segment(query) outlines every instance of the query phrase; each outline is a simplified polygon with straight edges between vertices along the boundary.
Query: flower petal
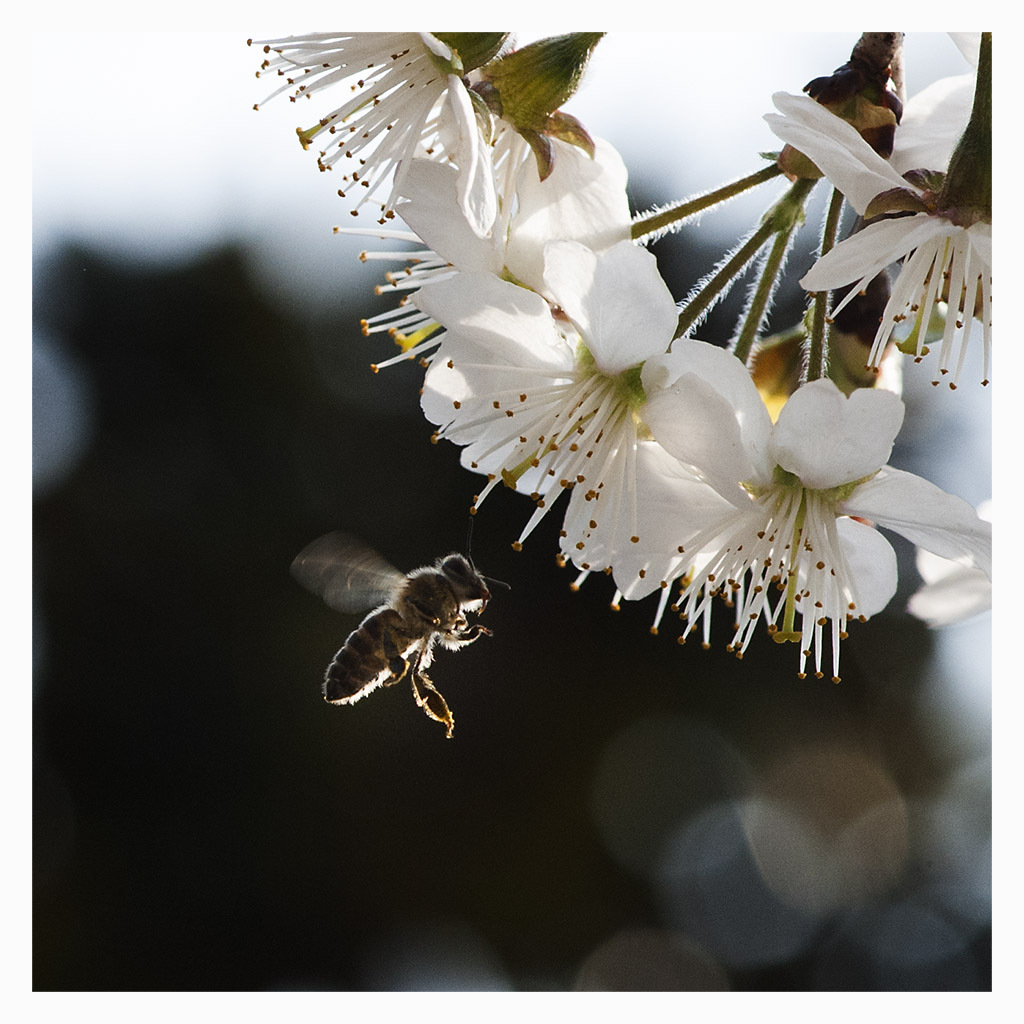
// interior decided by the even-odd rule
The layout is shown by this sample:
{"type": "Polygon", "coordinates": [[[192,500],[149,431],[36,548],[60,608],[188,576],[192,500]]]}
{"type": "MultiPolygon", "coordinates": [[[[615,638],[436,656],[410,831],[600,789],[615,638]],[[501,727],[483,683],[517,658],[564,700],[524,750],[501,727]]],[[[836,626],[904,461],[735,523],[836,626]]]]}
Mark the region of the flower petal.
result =
{"type": "Polygon", "coordinates": [[[907,609],[913,615],[926,622],[930,628],[939,628],[957,622],[992,609],[992,583],[981,569],[960,566],[946,560],[942,560],[953,570],[923,586],[909,599],[907,609]]]}
{"type": "Polygon", "coordinates": [[[751,470],[755,475],[753,479],[769,479],[772,466],[768,462],[767,445],[772,429],[771,418],[747,370],[737,358],[725,349],[693,339],[675,341],[669,354],[648,359],[642,374],[642,384],[649,395],[673,384],[684,374],[693,374],[703,379],[724,398],[732,410],[750,454],[751,470]]]}
{"type": "Polygon", "coordinates": [[[977,68],[981,38],[981,32],[949,32],[949,36],[964,57],[972,65],[977,68]]]}
{"type": "Polygon", "coordinates": [[[653,254],[629,241],[621,241],[600,255],[575,241],[556,241],[545,246],[545,280],[558,304],[574,320],[601,373],[612,376],[667,351],[677,323],[676,307],[671,294],[661,277],[653,254]]]}
{"type": "Polygon", "coordinates": [[[454,266],[500,274],[503,266],[500,252],[493,238],[480,236],[469,224],[460,206],[457,193],[459,172],[454,166],[417,157],[412,161],[403,181],[402,194],[406,199],[396,206],[396,212],[430,249],[454,266]]]}
{"type": "MultiPolygon", "coordinates": [[[[417,294],[417,305],[448,328],[425,376],[421,405],[427,419],[439,426],[445,438],[464,447],[461,463],[477,472],[497,474],[521,445],[520,412],[527,394],[555,392],[551,400],[557,403],[557,391],[571,384],[575,362],[573,348],[555,327],[546,302],[537,294],[484,273],[463,273],[425,286],[417,294]]],[[[545,475],[542,468],[524,469],[518,485],[527,492],[545,492],[559,482],[545,475]]]]}
{"type": "Polygon", "coordinates": [[[506,252],[506,265],[517,279],[539,290],[543,287],[544,247],[547,242],[560,239],[579,241],[598,253],[630,237],[630,213],[626,190],[627,172],[620,156],[610,144],[600,139],[595,140],[595,155],[593,160],[580,148],[556,139],[551,141],[555,151],[554,168],[546,180],[540,180],[532,155],[523,162],[516,180],[517,210],[512,220],[506,252]]]}
{"type": "Polygon", "coordinates": [[[482,237],[489,234],[497,215],[497,199],[489,153],[481,137],[472,104],[465,85],[457,75],[449,75],[447,93],[442,115],[449,112],[456,122],[458,140],[452,157],[459,169],[458,184],[458,199],[460,207],[473,230],[482,237]]]}
{"type": "Polygon", "coordinates": [[[975,82],[974,74],[942,78],[913,96],[906,105],[903,116],[895,134],[894,150],[889,162],[900,175],[914,169],[945,170],[948,166],[953,150],[963,133],[972,109],[975,82]]]}
{"type": "Polygon", "coordinates": [[[773,464],[766,453],[772,427],[770,417],[744,365],[729,352],[697,340],[676,341],[670,353],[650,359],[644,366],[642,382],[649,399],[644,414],[655,438],[680,461],[692,467],[728,501],[744,503],[748,496],[740,489],[740,483],[770,484],[773,464]]]}
{"type": "Polygon", "coordinates": [[[898,580],[898,568],[895,552],[890,544],[879,531],[858,521],[844,517],[837,520],[837,527],[850,575],[857,597],[857,614],[869,617],[884,609],[896,591],[898,580]]]}
{"type": "Polygon", "coordinates": [[[979,222],[967,229],[967,234],[972,247],[978,254],[984,262],[990,273],[992,266],[992,231],[991,224],[979,222]]]}
{"type": "Polygon", "coordinates": [[[857,487],[847,500],[841,504],[841,510],[848,515],[869,519],[900,534],[919,546],[947,558],[965,559],[991,577],[991,524],[981,519],[975,510],[963,499],[949,494],[922,478],[887,466],[874,477],[857,487]]]}
{"type": "Polygon", "coordinates": [[[771,437],[768,453],[775,463],[798,477],[805,487],[821,490],[852,482],[875,473],[886,464],[904,417],[904,404],[890,391],[858,389],[848,399],[831,380],[818,380],[802,386],[787,402],[781,411],[771,437]]]}
{"type": "Polygon", "coordinates": [[[654,441],[638,445],[636,477],[637,499],[637,534],[640,543],[625,548],[614,562],[614,580],[627,600],[638,600],[687,572],[701,554],[688,549],[690,538],[736,515],[734,507],[654,441]]]}
{"type": "Polygon", "coordinates": [[[942,218],[920,213],[912,216],[885,220],[871,224],[844,240],[818,260],[799,283],[808,291],[824,291],[874,277],[880,270],[897,261],[932,238],[948,232],[952,226],[942,218]]]}
{"type": "Polygon", "coordinates": [[[773,102],[785,116],[766,114],[764,118],[773,132],[812,160],[822,172],[844,195],[858,213],[863,214],[870,201],[882,191],[896,187],[907,187],[907,182],[880,156],[876,153],[852,126],[809,97],[780,92],[773,95],[773,102]]]}

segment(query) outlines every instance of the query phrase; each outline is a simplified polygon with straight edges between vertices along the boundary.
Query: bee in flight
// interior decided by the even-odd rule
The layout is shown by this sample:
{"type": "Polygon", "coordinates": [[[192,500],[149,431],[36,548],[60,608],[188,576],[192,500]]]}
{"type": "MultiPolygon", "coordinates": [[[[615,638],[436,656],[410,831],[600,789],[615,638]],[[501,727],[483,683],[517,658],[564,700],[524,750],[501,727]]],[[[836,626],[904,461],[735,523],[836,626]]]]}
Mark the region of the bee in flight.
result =
{"type": "Polygon", "coordinates": [[[332,532],[313,541],[296,556],[291,567],[293,577],[332,608],[347,614],[377,605],[350,635],[327,668],[322,688],[326,702],[350,705],[380,687],[390,686],[409,677],[416,702],[429,717],[445,725],[451,739],[455,722],[445,700],[424,671],[431,664],[435,643],[454,650],[492,633],[484,626],[467,622],[466,612],[482,613],[491,596],[486,579],[478,573],[469,557],[453,553],[405,575],[360,541],[344,533],[332,532]]]}

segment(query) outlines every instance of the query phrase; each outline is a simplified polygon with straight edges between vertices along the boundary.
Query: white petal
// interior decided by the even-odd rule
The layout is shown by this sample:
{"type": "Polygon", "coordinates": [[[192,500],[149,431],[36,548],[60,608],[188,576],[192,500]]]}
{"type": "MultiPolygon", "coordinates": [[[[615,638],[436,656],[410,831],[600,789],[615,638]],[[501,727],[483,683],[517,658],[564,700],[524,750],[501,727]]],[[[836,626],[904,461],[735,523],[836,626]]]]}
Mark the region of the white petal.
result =
{"type": "Polygon", "coordinates": [[[938,583],[950,575],[958,574],[967,567],[962,561],[951,560],[935,554],[922,548],[917,548],[915,558],[915,565],[919,573],[926,584],[938,583]]]}
{"type": "Polygon", "coordinates": [[[952,226],[942,218],[923,213],[912,216],[885,220],[871,224],[844,240],[818,260],[799,283],[808,291],[824,291],[874,277],[880,270],[902,258],[931,238],[949,232],[952,226]]]}
{"type": "Polygon", "coordinates": [[[898,579],[898,570],[895,552],[887,540],[877,530],[849,518],[841,518],[836,522],[845,556],[857,597],[856,613],[868,617],[884,609],[896,591],[898,579]]]}
{"type": "MultiPolygon", "coordinates": [[[[462,455],[463,464],[479,472],[497,472],[519,443],[519,421],[505,412],[518,406],[521,393],[570,384],[575,362],[573,349],[555,328],[547,305],[539,295],[484,273],[459,273],[451,278],[424,286],[417,295],[417,305],[448,328],[425,376],[421,406],[428,420],[443,428],[445,437],[454,443],[467,446],[462,455]]],[[[527,491],[546,489],[553,481],[538,481],[542,469],[525,474],[520,482],[527,491]]]]}
{"type": "Polygon", "coordinates": [[[759,468],[754,465],[741,428],[731,404],[705,380],[687,372],[670,387],[649,394],[644,414],[653,436],[668,452],[696,473],[728,501],[740,507],[749,500],[741,484],[759,479],[759,468]]]}
{"type": "Polygon", "coordinates": [[[687,549],[690,538],[735,514],[735,508],[656,443],[647,442],[639,446],[636,472],[638,544],[626,546],[614,562],[614,580],[626,599],[637,600],[686,573],[701,553],[687,549]]]}
{"type": "Polygon", "coordinates": [[[446,61],[452,60],[452,52],[448,45],[431,33],[425,32],[420,32],[419,35],[425,46],[433,53],[446,61]]]}
{"type": "Polygon", "coordinates": [[[844,195],[858,213],[863,214],[869,202],[882,191],[896,187],[908,187],[906,181],[881,157],[876,153],[852,126],[809,97],[780,93],[773,94],[773,102],[785,116],[768,114],[763,117],[773,132],[808,157],[844,195]]]}
{"type": "Polygon", "coordinates": [[[893,152],[889,162],[900,175],[915,169],[945,170],[948,166],[953,150],[963,133],[972,109],[975,82],[974,74],[939,79],[911,98],[906,105],[902,119],[896,130],[893,152]]]}
{"type": "Polygon", "coordinates": [[[950,32],[948,34],[963,56],[972,66],[977,67],[981,38],[981,32],[950,32]]]}
{"type": "Polygon", "coordinates": [[[465,86],[457,75],[449,75],[444,112],[450,112],[457,126],[458,141],[452,156],[459,169],[458,184],[458,198],[460,206],[473,230],[481,237],[490,233],[497,215],[497,200],[488,148],[484,144],[480,134],[472,104],[465,86]]]}
{"type": "Polygon", "coordinates": [[[992,269],[992,231],[991,224],[982,223],[978,222],[966,230],[972,247],[978,254],[984,262],[990,273],[992,269]]]}
{"type": "Polygon", "coordinates": [[[630,237],[630,211],[626,192],[627,172],[620,156],[609,143],[597,138],[593,160],[578,147],[556,140],[554,168],[547,179],[540,181],[534,158],[530,157],[521,164],[516,185],[518,208],[511,224],[505,263],[517,279],[538,290],[543,289],[544,247],[547,242],[560,239],[579,241],[598,253],[630,237]]]}
{"type": "Polygon", "coordinates": [[[502,280],[490,274],[478,272],[461,272],[445,280],[426,285],[417,293],[416,304],[424,312],[433,317],[447,329],[447,340],[460,336],[470,336],[475,343],[495,352],[507,365],[558,370],[566,367],[566,353],[570,355],[567,367],[572,368],[571,349],[556,329],[547,303],[537,294],[502,280]]]}
{"type": "Polygon", "coordinates": [[[947,565],[954,566],[954,570],[934,582],[926,584],[911,597],[908,603],[908,611],[928,624],[929,628],[939,628],[990,610],[992,606],[992,583],[981,569],[967,568],[945,560],[947,565]]]}
{"type": "Polygon", "coordinates": [[[482,237],[470,226],[459,204],[457,193],[458,170],[449,164],[419,158],[412,161],[402,183],[402,194],[407,198],[396,207],[396,212],[431,250],[458,268],[487,271],[499,275],[503,267],[500,248],[492,237],[482,237]]]}
{"type": "Polygon", "coordinates": [[[991,525],[980,518],[972,507],[961,498],[948,494],[929,482],[913,474],[886,467],[872,479],[857,487],[840,508],[846,514],[869,519],[900,534],[919,546],[947,558],[964,559],[991,577],[991,525]]]}
{"type": "Polygon", "coordinates": [[[886,464],[903,420],[904,404],[892,391],[859,389],[848,398],[830,380],[818,380],[801,387],[783,406],[770,441],[769,454],[776,464],[797,476],[805,487],[820,490],[855,481],[874,473],[886,464]]]}
{"type": "Polygon", "coordinates": [[[621,553],[638,545],[632,539],[637,532],[638,498],[636,475],[638,444],[635,426],[627,416],[604,431],[600,445],[595,451],[593,471],[588,469],[587,486],[572,487],[561,534],[561,546],[564,553],[571,556],[577,566],[602,570],[611,566],[621,553]]]}
{"type": "Polygon", "coordinates": [[[705,380],[711,388],[721,394],[730,408],[743,438],[743,445],[747,449],[750,475],[738,478],[751,482],[769,483],[773,463],[768,460],[767,445],[772,429],[771,418],[745,367],[734,355],[724,349],[693,339],[676,341],[669,354],[647,360],[642,375],[642,383],[648,395],[672,385],[684,374],[692,374],[705,380]]]}
{"type": "Polygon", "coordinates": [[[576,241],[550,242],[545,249],[545,280],[554,298],[577,325],[599,369],[607,375],[614,375],[667,351],[677,323],[675,303],[659,272],[654,255],[627,240],[598,255],[576,241]]]}

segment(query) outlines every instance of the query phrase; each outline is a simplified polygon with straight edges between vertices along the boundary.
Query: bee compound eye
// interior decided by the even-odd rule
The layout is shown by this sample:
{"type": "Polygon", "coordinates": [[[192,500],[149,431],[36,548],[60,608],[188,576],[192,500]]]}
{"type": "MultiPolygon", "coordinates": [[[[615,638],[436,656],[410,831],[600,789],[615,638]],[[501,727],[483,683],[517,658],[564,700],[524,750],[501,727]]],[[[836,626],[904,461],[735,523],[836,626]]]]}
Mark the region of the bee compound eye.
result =
{"type": "Polygon", "coordinates": [[[471,579],[476,575],[471,566],[463,556],[459,555],[451,555],[444,559],[441,564],[441,570],[444,574],[461,581],[467,581],[471,579]]]}

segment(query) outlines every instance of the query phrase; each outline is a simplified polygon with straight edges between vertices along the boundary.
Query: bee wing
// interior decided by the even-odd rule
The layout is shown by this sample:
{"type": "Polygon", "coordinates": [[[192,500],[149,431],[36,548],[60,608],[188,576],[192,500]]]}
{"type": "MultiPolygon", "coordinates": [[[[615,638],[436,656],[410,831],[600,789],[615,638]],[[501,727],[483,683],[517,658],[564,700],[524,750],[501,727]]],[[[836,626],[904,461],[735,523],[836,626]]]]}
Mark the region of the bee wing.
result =
{"type": "Polygon", "coordinates": [[[354,537],[337,531],[318,538],[305,547],[292,562],[291,573],[299,583],[322,598],[329,607],[343,613],[360,612],[370,607],[389,602],[406,577],[375,551],[354,537]]]}

